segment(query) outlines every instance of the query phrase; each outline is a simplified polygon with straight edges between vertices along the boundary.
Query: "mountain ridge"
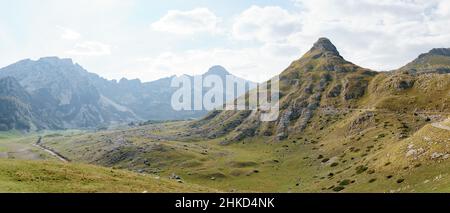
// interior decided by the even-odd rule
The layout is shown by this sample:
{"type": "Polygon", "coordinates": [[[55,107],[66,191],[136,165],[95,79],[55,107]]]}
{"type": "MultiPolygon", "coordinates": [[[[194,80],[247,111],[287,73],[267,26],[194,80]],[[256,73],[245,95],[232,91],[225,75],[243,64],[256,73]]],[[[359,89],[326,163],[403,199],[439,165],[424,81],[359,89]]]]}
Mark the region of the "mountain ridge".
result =
{"type": "MultiPolygon", "coordinates": [[[[416,111],[433,109],[438,111],[443,109],[432,106],[432,102],[439,102],[438,106],[448,106],[450,101],[441,91],[429,87],[426,77],[416,76],[409,74],[400,74],[396,71],[392,72],[376,72],[356,65],[345,60],[328,38],[320,38],[307,53],[293,63],[280,74],[280,115],[277,121],[263,123],[258,120],[261,112],[241,111],[215,111],[204,119],[193,123],[196,132],[204,137],[213,138],[229,135],[232,137],[223,142],[227,143],[257,136],[276,136],[277,140],[284,140],[295,134],[305,131],[317,117],[329,110],[352,112],[352,109],[372,109],[394,111],[394,112],[408,109],[416,111]],[[428,92],[439,94],[444,99],[427,102],[422,102],[412,109],[413,105],[400,106],[404,99],[395,100],[387,97],[394,98],[399,91],[406,93],[418,93],[430,100],[429,94],[421,94],[424,92],[414,89],[418,87],[429,88],[428,92]]],[[[444,81],[445,76],[436,76],[434,80],[444,81]]],[[[431,73],[440,74],[439,70],[433,69],[431,73]]],[[[419,64],[419,62],[411,62],[419,64]]]]}
{"type": "MultiPolygon", "coordinates": [[[[168,77],[150,82],[142,82],[138,79],[129,80],[124,78],[119,81],[105,79],[96,74],[89,72],[71,59],[54,57],[44,57],[37,60],[25,59],[0,69],[0,78],[13,77],[24,89],[30,98],[26,104],[33,109],[34,121],[39,128],[50,129],[83,128],[100,128],[111,125],[150,120],[181,120],[201,117],[207,113],[206,111],[179,111],[171,110],[171,95],[177,88],[171,88],[171,82],[176,76],[168,77]]],[[[201,76],[219,74],[224,78],[230,73],[220,66],[215,66],[201,76]]],[[[245,80],[250,84],[254,83],[245,80]]]]}

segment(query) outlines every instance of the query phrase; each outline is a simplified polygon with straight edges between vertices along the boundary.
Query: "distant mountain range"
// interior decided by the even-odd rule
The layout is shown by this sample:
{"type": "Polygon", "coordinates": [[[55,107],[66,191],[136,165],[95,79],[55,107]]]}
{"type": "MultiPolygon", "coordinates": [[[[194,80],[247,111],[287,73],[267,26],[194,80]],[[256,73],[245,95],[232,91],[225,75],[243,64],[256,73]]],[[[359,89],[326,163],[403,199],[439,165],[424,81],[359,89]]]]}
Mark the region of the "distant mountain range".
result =
{"type": "MultiPolygon", "coordinates": [[[[199,118],[205,115],[208,111],[174,111],[171,106],[171,99],[173,92],[177,89],[170,86],[172,80],[175,76],[144,83],[137,79],[129,80],[124,78],[119,81],[105,79],[86,70],[78,64],[73,63],[71,59],[62,59],[55,57],[46,57],[35,61],[26,59],[0,69],[0,131],[14,129],[27,130],[50,129],[97,128],[111,125],[136,121],[157,120],[179,120],[199,118]]],[[[231,74],[221,66],[214,66],[202,76],[217,75],[224,79],[231,74]]],[[[241,79],[247,82],[248,89],[255,87],[255,83],[241,79]]],[[[193,82],[194,76],[188,76],[193,82]]]]}
{"type": "MultiPolygon", "coordinates": [[[[0,69],[0,130],[18,129],[23,130],[89,128],[97,128],[137,121],[158,120],[182,120],[200,118],[208,114],[206,110],[196,111],[192,110],[178,111],[172,109],[171,102],[172,95],[178,88],[171,87],[171,83],[175,76],[144,83],[137,79],[108,80],[88,71],[70,59],[62,59],[55,57],[46,57],[35,61],[26,59],[0,69]]],[[[311,122],[319,108],[374,108],[384,106],[401,106],[405,109],[413,106],[392,97],[396,94],[388,90],[409,92],[414,91],[409,97],[416,97],[420,100],[429,98],[431,93],[423,94],[419,87],[427,88],[430,86],[423,83],[425,74],[450,74],[450,49],[442,48],[433,49],[427,53],[422,54],[412,62],[396,70],[388,72],[377,72],[360,67],[344,59],[333,44],[327,38],[320,38],[303,57],[295,61],[279,75],[281,88],[281,115],[278,121],[263,125],[256,119],[259,114],[242,111],[214,112],[196,125],[210,138],[226,134],[238,126],[235,136],[239,139],[256,135],[275,135],[280,139],[288,137],[291,132],[302,132],[311,122]],[[226,124],[234,125],[228,128],[226,124]],[[364,97],[365,102],[360,101],[364,97]]],[[[433,108],[432,103],[436,102],[434,106],[448,106],[448,96],[438,100],[433,99],[410,110],[442,110],[433,108]]],[[[210,75],[218,75],[223,81],[230,73],[222,66],[215,66],[199,77],[205,78],[210,75]]],[[[257,84],[234,76],[236,79],[247,82],[246,92],[250,91],[257,84]]],[[[443,77],[435,76],[427,76],[436,81],[443,77]]],[[[193,82],[195,76],[186,76],[193,82]]],[[[232,101],[233,97],[223,101],[232,101]]]]}

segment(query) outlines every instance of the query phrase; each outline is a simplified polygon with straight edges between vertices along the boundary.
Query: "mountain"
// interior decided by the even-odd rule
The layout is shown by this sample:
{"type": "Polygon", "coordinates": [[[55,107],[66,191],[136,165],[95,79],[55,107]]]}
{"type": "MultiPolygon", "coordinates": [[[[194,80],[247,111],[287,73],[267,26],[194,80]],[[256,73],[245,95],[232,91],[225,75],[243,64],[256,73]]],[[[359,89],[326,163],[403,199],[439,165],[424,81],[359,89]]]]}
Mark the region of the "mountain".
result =
{"type": "Polygon", "coordinates": [[[400,69],[402,71],[406,71],[413,74],[433,73],[439,73],[443,74],[446,73],[450,73],[450,48],[436,48],[431,50],[427,53],[422,54],[416,59],[410,63],[400,69]]]}
{"type": "MultiPolygon", "coordinates": [[[[143,83],[139,79],[132,80],[122,79],[118,82],[114,80],[110,81],[87,71],[78,64],[73,63],[71,59],[62,59],[55,57],[47,57],[34,61],[29,59],[23,60],[6,67],[0,69],[0,79],[8,78],[4,81],[17,81],[16,88],[18,93],[25,94],[19,97],[11,94],[3,98],[8,98],[8,102],[2,102],[3,113],[10,113],[10,108],[17,108],[17,115],[13,118],[5,118],[3,124],[8,126],[1,129],[10,129],[12,124],[7,124],[11,119],[23,121],[18,127],[28,130],[33,126],[40,129],[96,128],[115,124],[146,120],[180,120],[203,117],[208,111],[174,111],[171,106],[171,97],[176,88],[170,87],[172,81],[176,76],[161,79],[156,81],[143,83]],[[14,96],[14,104],[10,99],[14,96]]],[[[201,78],[214,74],[224,77],[231,74],[220,66],[214,66],[201,78]]],[[[254,83],[249,82],[250,88],[254,87],[254,83]]],[[[195,77],[189,76],[192,82],[195,77]]]]}
{"type": "MultiPolygon", "coordinates": [[[[148,120],[180,120],[200,118],[209,113],[205,110],[190,110],[176,111],[172,109],[171,102],[172,95],[178,88],[171,87],[171,82],[179,77],[175,76],[164,78],[155,81],[143,83],[137,79],[134,80],[122,79],[118,82],[109,82],[94,80],[96,86],[102,94],[114,101],[129,108],[138,115],[141,119],[148,120]]],[[[246,82],[247,88],[245,92],[257,86],[256,84],[250,81],[234,76],[221,66],[213,66],[204,74],[196,76],[183,75],[190,79],[191,85],[194,85],[194,78],[199,77],[202,79],[212,75],[219,76],[224,83],[226,78],[225,77],[230,76],[238,81],[246,82]]],[[[202,89],[202,94],[206,93],[209,88],[192,88],[197,90],[202,89]]],[[[227,99],[223,101],[230,101],[227,99]]]]}
{"type": "Polygon", "coordinates": [[[204,137],[214,138],[228,135],[227,143],[257,136],[274,136],[278,140],[283,140],[304,132],[308,129],[315,131],[320,130],[317,134],[325,134],[327,128],[334,122],[343,121],[343,117],[337,119],[331,114],[345,114],[348,120],[350,115],[358,117],[353,122],[358,123],[360,119],[364,120],[369,111],[388,111],[394,113],[417,112],[448,112],[450,104],[449,87],[449,76],[445,75],[447,64],[450,60],[449,49],[434,49],[427,54],[423,54],[417,59],[401,69],[391,72],[376,72],[357,66],[343,58],[329,39],[321,38],[313,46],[303,57],[293,63],[280,74],[280,115],[276,122],[263,122],[259,120],[260,112],[244,111],[215,111],[205,118],[192,125],[196,132],[204,137]],[[431,75],[416,75],[425,72],[431,75]],[[354,115],[359,111],[362,115],[354,115]]]}
{"type": "Polygon", "coordinates": [[[207,137],[215,137],[227,134],[232,133],[234,139],[239,140],[247,137],[260,136],[270,136],[275,135],[281,140],[287,138],[291,132],[301,133],[310,123],[313,118],[317,113],[326,109],[349,109],[358,107],[357,100],[364,96],[367,92],[369,83],[378,73],[358,66],[345,60],[339,53],[334,45],[327,38],[320,38],[313,46],[303,57],[295,61],[285,70],[279,75],[280,83],[280,116],[276,122],[264,123],[259,121],[260,112],[253,113],[250,111],[232,111],[214,112],[206,118],[194,124],[194,127],[198,128],[205,133],[207,137]]]}
{"type": "Polygon", "coordinates": [[[79,128],[92,128],[107,124],[122,122],[128,122],[136,119],[135,115],[129,110],[101,95],[95,87],[89,80],[89,73],[77,64],[75,64],[69,59],[61,59],[54,57],[42,58],[36,61],[28,60],[20,61],[4,68],[0,69],[0,78],[9,77],[15,78],[30,96],[29,104],[35,115],[38,115],[42,127],[54,129],[79,128]]]}

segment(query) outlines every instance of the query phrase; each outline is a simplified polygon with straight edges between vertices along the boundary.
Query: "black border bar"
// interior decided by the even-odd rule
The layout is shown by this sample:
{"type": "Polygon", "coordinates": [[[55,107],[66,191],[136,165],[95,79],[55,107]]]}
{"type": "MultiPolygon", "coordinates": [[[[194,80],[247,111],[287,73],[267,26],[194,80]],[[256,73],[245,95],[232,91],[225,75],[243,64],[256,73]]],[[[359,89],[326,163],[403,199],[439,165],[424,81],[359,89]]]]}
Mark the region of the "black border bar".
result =
{"type": "Polygon", "coordinates": [[[41,194],[0,194],[1,209],[11,211],[18,210],[41,211],[41,210],[62,212],[69,211],[101,210],[126,211],[138,210],[145,212],[153,212],[157,210],[179,210],[185,212],[198,212],[221,211],[227,212],[234,211],[248,211],[269,212],[282,210],[295,209],[305,212],[306,210],[323,211],[329,211],[342,210],[360,212],[364,211],[423,210],[429,211],[434,210],[450,210],[450,194],[207,194],[118,194],[41,194]],[[273,198],[273,207],[234,207],[220,208],[221,199],[230,199],[243,200],[238,198],[244,198],[248,200],[259,199],[273,198]],[[175,206],[177,201],[184,199],[187,200],[208,200],[210,203],[207,211],[200,208],[178,208],[175,206]]]}

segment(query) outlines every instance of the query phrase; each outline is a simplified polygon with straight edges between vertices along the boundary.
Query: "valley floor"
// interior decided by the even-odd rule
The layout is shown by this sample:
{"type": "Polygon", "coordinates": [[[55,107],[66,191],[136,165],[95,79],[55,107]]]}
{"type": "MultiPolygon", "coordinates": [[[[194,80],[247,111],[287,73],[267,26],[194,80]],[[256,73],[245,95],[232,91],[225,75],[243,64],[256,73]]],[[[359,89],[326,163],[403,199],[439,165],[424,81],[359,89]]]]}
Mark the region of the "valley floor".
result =
{"type": "MultiPolygon", "coordinates": [[[[274,141],[270,138],[258,137],[227,145],[222,144],[226,137],[205,140],[195,135],[186,135],[187,122],[163,123],[121,130],[98,132],[61,132],[20,136],[16,134],[3,136],[0,142],[0,158],[35,160],[47,160],[36,161],[0,160],[0,191],[15,192],[31,191],[50,192],[183,192],[211,191],[238,192],[450,192],[450,164],[448,160],[450,151],[450,125],[448,121],[429,123],[422,121],[408,128],[415,129],[409,136],[399,138],[399,133],[403,122],[380,113],[378,117],[381,121],[372,128],[351,135],[338,125],[318,135],[316,131],[306,131],[282,141],[274,141]],[[57,156],[60,155],[74,163],[65,163],[57,156]],[[39,147],[35,145],[39,137],[43,137],[39,147]]],[[[400,118],[405,120],[412,119],[406,115],[400,118]]]]}
{"type": "Polygon", "coordinates": [[[215,192],[215,190],[199,186],[193,184],[181,183],[154,175],[133,173],[129,171],[84,164],[74,163],[70,163],[61,158],[52,151],[42,147],[35,143],[40,136],[37,134],[24,135],[16,132],[0,133],[0,192],[47,192],[54,193],[93,192],[131,192],[144,193],[167,192],[215,192]]]}

